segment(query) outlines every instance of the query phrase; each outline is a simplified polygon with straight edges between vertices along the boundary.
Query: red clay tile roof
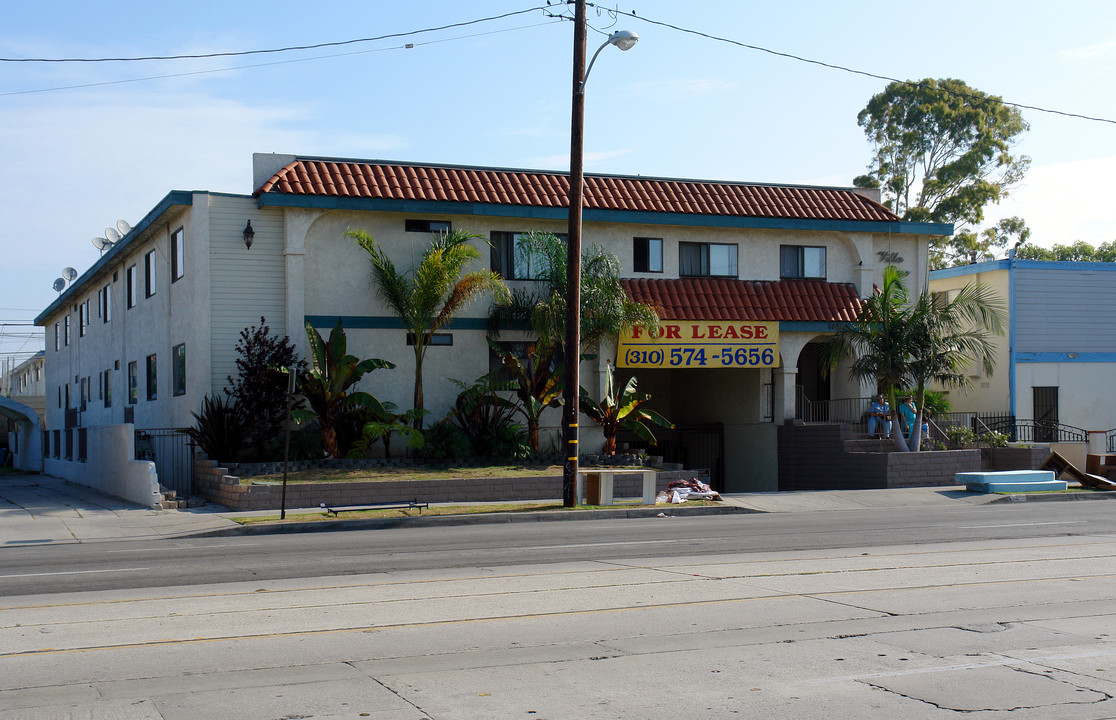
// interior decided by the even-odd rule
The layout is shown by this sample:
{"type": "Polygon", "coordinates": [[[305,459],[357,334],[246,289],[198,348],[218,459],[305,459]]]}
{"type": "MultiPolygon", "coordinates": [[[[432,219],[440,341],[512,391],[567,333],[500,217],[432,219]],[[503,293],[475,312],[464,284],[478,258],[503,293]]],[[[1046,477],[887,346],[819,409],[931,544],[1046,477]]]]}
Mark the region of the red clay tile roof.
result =
{"type": "MultiPolygon", "coordinates": [[[[256,196],[269,193],[363,198],[488,203],[544,207],[568,207],[568,177],[563,173],[400,164],[377,162],[299,159],[284,167],[256,191],[256,196]]],[[[752,184],[617,176],[588,175],[585,179],[585,208],[592,209],[795,219],[896,222],[899,218],[881,205],[849,189],[752,184]]]]}
{"type": "Polygon", "coordinates": [[[705,278],[657,279],[628,278],[620,281],[633,300],[660,307],[663,319],[688,320],[821,321],[826,322],[853,321],[860,307],[860,302],[854,285],[849,283],[828,283],[823,280],[791,279],[776,281],[752,281],[705,278]]]}

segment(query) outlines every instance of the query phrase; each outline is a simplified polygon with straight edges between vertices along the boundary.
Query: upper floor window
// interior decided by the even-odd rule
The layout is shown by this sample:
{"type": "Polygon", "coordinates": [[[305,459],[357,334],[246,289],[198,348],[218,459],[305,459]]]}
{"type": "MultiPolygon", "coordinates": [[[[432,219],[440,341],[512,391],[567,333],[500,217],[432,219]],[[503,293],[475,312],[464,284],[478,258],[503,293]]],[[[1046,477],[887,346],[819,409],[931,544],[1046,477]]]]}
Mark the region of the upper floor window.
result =
{"type": "MultiPolygon", "coordinates": [[[[492,269],[500,274],[505,280],[530,280],[539,279],[547,268],[544,257],[523,242],[529,233],[492,232],[492,269]]],[[[567,236],[559,233],[558,237],[565,242],[567,236]]]]}
{"type": "Polygon", "coordinates": [[[813,278],[826,279],[826,247],[782,245],[780,249],[780,277],[785,278],[813,278]]]}
{"type": "Polygon", "coordinates": [[[136,265],[131,265],[126,272],[126,294],[127,308],[132,308],[136,306],[137,302],[137,283],[138,273],[136,265]]]}
{"type": "Polygon", "coordinates": [[[54,326],[54,348],[56,352],[60,349],[61,331],[59,322],[56,322],[54,326]]]}
{"type": "Polygon", "coordinates": [[[412,232],[441,233],[451,232],[452,225],[450,221],[413,219],[405,219],[405,232],[412,232]]]}
{"type": "Polygon", "coordinates": [[[661,238],[635,237],[633,244],[633,271],[638,272],[652,272],[659,273],[663,272],[663,242],[661,238]]]}
{"type": "Polygon", "coordinates": [[[79,337],[84,337],[90,322],[90,303],[88,299],[78,304],[79,312],[79,337]]]}
{"type": "Polygon", "coordinates": [[[172,347],[172,395],[177,396],[184,395],[186,391],[186,355],[185,344],[180,344],[172,347]]]}
{"type": "Polygon", "coordinates": [[[133,405],[138,402],[138,367],[136,361],[130,361],[127,366],[128,382],[128,404],[133,405]]]}
{"type": "Polygon", "coordinates": [[[145,297],[152,297],[156,292],[156,253],[153,249],[145,255],[144,264],[145,262],[145,297]]]}
{"type": "Polygon", "coordinates": [[[63,322],[64,326],[64,345],[68,347],[70,340],[70,316],[66,315],[63,322]]]}
{"type": "Polygon", "coordinates": [[[101,303],[100,313],[104,324],[107,323],[111,320],[112,304],[112,294],[111,292],[112,288],[111,284],[106,284],[102,290],[100,295],[101,303]]]}
{"type": "Polygon", "coordinates": [[[183,228],[179,228],[171,234],[170,240],[171,244],[171,279],[172,283],[183,277],[185,269],[184,246],[184,232],[183,228]]]}
{"type": "Polygon", "coordinates": [[[737,260],[738,246],[734,244],[724,244],[679,242],[679,275],[693,277],[705,276],[714,277],[738,277],[737,260]]]}
{"type": "Polygon", "coordinates": [[[157,359],[155,354],[150,354],[146,360],[146,396],[149,401],[157,399],[157,359]]]}

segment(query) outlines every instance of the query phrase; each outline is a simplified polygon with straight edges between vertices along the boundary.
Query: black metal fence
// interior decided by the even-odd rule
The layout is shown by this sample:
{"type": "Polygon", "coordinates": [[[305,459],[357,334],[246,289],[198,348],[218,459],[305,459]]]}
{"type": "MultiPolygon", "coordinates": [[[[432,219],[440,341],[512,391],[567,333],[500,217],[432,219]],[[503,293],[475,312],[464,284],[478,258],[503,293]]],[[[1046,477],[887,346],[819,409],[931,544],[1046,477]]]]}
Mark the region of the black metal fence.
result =
{"type": "Polygon", "coordinates": [[[1116,428],[1106,431],[1106,452],[1111,453],[1116,453],[1116,428]]]}
{"type": "Polygon", "coordinates": [[[184,430],[179,428],[140,429],[135,430],[135,456],[137,460],[149,460],[155,463],[159,484],[182,495],[190,495],[193,491],[194,459],[194,442],[184,430]]]}
{"type": "Polygon", "coordinates": [[[1087,433],[1084,429],[1055,422],[1027,419],[1010,418],[1003,420],[992,420],[985,423],[987,429],[1007,435],[1009,442],[1087,442],[1087,433]]]}

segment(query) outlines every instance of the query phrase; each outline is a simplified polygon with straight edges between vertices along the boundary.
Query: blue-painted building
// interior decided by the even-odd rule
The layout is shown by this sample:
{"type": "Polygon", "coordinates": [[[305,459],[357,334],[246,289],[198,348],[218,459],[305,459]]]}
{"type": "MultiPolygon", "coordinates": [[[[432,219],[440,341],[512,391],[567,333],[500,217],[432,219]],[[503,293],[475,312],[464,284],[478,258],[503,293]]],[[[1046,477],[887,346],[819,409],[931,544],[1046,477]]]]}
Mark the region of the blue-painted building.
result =
{"type": "Polygon", "coordinates": [[[997,340],[998,358],[994,374],[986,378],[978,368],[970,368],[972,388],[948,391],[954,411],[1009,412],[1017,418],[1057,422],[1092,431],[1106,431],[1116,427],[1116,263],[1031,261],[1011,258],[930,272],[930,291],[952,293],[974,280],[988,285],[1002,297],[1010,319],[1006,336],[997,340]]]}

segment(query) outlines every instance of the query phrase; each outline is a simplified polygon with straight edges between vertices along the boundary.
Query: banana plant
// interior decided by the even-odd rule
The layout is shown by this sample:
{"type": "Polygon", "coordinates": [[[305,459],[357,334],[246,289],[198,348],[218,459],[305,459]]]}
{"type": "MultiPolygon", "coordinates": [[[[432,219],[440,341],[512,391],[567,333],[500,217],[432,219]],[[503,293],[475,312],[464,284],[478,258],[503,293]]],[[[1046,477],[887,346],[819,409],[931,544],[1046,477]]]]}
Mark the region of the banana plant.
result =
{"type": "Polygon", "coordinates": [[[327,343],[309,321],[305,324],[311,352],[311,368],[297,377],[297,387],[311,408],[292,411],[291,417],[298,422],[317,420],[321,427],[323,450],[334,458],[342,457],[337,435],[337,425],[345,414],[360,408],[370,410],[376,417],[386,417],[388,413],[380,401],[365,391],[349,391],[366,374],[376,369],[396,367],[392,362],[374,358],[362,360],[346,353],[347,340],[340,320],[331,332],[327,343]]]}
{"type": "Polygon", "coordinates": [[[519,409],[525,417],[530,448],[535,454],[539,452],[539,432],[540,418],[544,408],[562,406],[562,395],[564,386],[561,367],[553,364],[557,349],[555,345],[542,349],[538,343],[529,344],[525,361],[489,338],[489,344],[510,376],[510,388],[516,395],[519,401],[519,409]]]}
{"type": "Polygon", "coordinates": [[[602,427],[605,439],[603,454],[614,455],[616,451],[616,435],[621,427],[633,432],[642,439],[653,445],[657,445],[657,440],[649,427],[643,423],[650,422],[668,428],[674,428],[673,423],[654,411],[639,406],[652,398],[649,394],[637,392],[637,382],[634,375],[621,390],[616,386],[612,365],[606,364],[606,376],[605,395],[599,402],[591,397],[584,387],[580,388],[580,396],[579,405],[581,412],[602,427]]]}

